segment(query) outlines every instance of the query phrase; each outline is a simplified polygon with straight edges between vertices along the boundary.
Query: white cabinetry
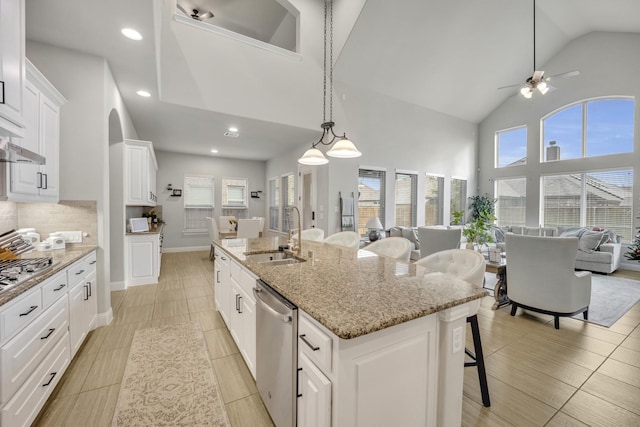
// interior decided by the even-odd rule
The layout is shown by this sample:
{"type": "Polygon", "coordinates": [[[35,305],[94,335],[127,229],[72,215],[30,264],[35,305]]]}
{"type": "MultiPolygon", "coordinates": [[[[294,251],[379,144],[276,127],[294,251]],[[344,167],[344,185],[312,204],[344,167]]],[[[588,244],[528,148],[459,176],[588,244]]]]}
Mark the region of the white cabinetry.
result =
{"type": "Polygon", "coordinates": [[[161,256],[160,237],[160,233],[145,233],[141,234],[128,234],[125,238],[125,287],[157,283],[160,271],[160,260],[161,256]]]}
{"type": "Polygon", "coordinates": [[[43,406],[68,366],[73,355],[71,347],[70,336],[86,338],[87,331],[93,328],[97,315],[97,308],[95,294],[95,251],[63,270],[62,270],[8,303],[0,307],[0,365],[1,373],[0,379],[0,426],[27,426],[31,424],[43,406]],[[72,293],[80,289],[80,304],[76,305],[72,293]]]}
{"type": "Polygon", "coordinates": [[[125,204],[135,206],[155,206],[157,201],[156,188],[156,182],[157,164],[153,147],[151,142],[147,141],[125,140],[125,169],[125,204]]]}
{"type": "Polygon", "coordinates": [[[298,365],[300,369],[298,380],[298,406],[297,411],[298,421],[298,425],[309,427],[331,427],[331,381],[303,354],[299,355],[298,365]]]}
{"type": "Polygon", "coordinates": [[[250,371],[255,379],[256,369],[256,302],[252,290],[257,279],[250,271],[241,265],[216,246],[215,253],[214,279],[216,304],[218,310],[226,323],[230,333],[237,345],[250,371]]]}
{"type": "Polygon", "coordinates": [[[94,252],[76,263],[67,270],[68,281],[69,285],[69,305],[70,309],[69,320],[70,341],[71,355],[74,356],[88,334],[95,326],[97,315],[96,260],[96,254],[94,252]]]}
{"type": "Polygon", "coordinates": [[[23,96],[25,72],[25,0],[0,0],[0,136],[24,136],[23,118],[23,96]]]}
{"type": "Polygon", "coordinates": [[[24,86],[24,120],[26,128],[23,138],[13,138],[12,142],[31,151],[38,153],[45,157],[47,164],[41,165],[12,163],[9,167],[9,186],[7,194],[7,200],[29,202],[44,202],[57,203],[59,198],[59,135],[60,107],[67,101],[27,59],[27,80],[24,86]]]}

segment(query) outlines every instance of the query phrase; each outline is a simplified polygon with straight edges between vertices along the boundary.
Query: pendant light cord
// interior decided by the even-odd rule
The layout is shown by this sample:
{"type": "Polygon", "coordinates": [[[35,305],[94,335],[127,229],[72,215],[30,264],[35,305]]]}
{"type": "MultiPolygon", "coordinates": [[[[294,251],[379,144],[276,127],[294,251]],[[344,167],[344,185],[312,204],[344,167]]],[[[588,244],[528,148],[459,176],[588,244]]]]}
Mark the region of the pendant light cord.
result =
{"type": "Polygon", "coordinates": [[[330,103],[329,116],[329,121],[333,122],[332,117],[332,111],[333,107],[332,102],[333,80],[333,0],[329,0],[330,4],[330,44],[329,42],[330,50],[330,58],[329,71],[330,69],[329,77],[330,81],[329,88],[330,91],[329,96],[330,103]]]}
{"type": "Polygon", "coordinates": [[[536,70],[536,0],[533,0],[533,62],[534,74],[536,70]]]}
{"type": "Polygon", "coordinates": [[[332,114],[333,106],[332,99],[333,77],[333,0],[324,0],[324,32],[323,67],[323,122],[326,122],[327,94],[327,70],[329,70],[329,122],[332,122],[332,114]],[[329,30],[329,67],[327,67],[327,40],[328,28],[329,30]]]}

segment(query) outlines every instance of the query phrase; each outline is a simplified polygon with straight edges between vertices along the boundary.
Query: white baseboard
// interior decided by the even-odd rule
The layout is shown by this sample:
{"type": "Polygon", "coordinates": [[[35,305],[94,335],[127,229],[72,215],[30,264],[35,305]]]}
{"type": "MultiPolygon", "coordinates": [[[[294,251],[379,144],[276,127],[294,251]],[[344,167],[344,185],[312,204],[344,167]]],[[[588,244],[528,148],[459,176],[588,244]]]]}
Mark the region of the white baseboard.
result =
{"type": "Polygon", "coordinates": [[[113,311],[111,307],[110,307],[108,311],[104,313],[100,313],[97,315],[96,324],[96,328],[110,324],[113,319],[113,311]]]}
{"type": "Polygon", "coordinates": [[[636,271],[640,271],[640,263],[636,262],[621,262],[620,267],[620,269],[627,270],[636,271]]]}
{"type": "Polygon", "coordinates": [[[125,282],[123,281],[119,281],[117,282],[111,282],[110,286],[110,290],[113,291],[118,291],[125,290],[125,282]]]}
{"type": "Polygon", "coordinates": [[[167,248],[163,247],[163,253],[171,253],[188,252],[201,251],[210,250],[210,246],[200,246],[198,247],[187,247],[171,248],[167,248]]]}

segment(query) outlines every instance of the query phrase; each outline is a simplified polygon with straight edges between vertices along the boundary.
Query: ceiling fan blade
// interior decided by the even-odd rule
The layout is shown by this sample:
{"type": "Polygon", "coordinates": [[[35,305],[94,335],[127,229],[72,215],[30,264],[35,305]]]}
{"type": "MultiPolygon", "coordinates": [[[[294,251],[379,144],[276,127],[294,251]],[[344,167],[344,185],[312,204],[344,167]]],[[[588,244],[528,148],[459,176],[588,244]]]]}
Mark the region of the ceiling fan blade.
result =
{"type": "Polygon", "coordinates": [[[177,3],[177,8],[183,13],[187,16],[189,17],[191,15],[187,11],[181,4],[177,3]]]}
{"type": "Polygon", "coordinates": [[[575,70],[567,72],[566,72],[553,75],[547,77],[545,80],[548,80],[554,78],[565,78],[577,76],[581,73],[579,72],[581,71],[575,70]]]}
{"type": "Polygon", "coordinates": [[[523,84],[521,83],[516,83],[518,84],[513,84],[500,87],[497,88],[498,90],[503,89],[517,87],[523,86],[523,84]]]}
{"type": "Polygon", "coordinates": [[[199,15],[198,19],[202,21],[215,17],[213,13],[208,11],[209,12],[202,13],[204,14],[199,15]]]}

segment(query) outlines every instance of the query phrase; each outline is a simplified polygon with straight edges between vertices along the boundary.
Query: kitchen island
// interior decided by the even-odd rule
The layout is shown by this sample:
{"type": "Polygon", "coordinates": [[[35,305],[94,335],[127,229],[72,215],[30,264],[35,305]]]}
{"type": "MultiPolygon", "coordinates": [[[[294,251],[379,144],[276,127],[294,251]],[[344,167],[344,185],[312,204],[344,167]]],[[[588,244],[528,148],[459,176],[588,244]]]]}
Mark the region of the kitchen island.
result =
{"type": "Polygon", "coordinates": [[[298,425],[367,426],[375,425],[432,426],[460,426],[466,318],[478,310],[480,300],[487,292],[464,281],[411,264],[376,255],[367,251],[304,241],[300,258],[302,262],[286,264],[256,262],[253,254],[275,252],[284,242],[281,237],[255,239],[223,239],[216,246],[230,256],[232,261],[262,280],[281,295],[299,308],[299,335],[304,335],[298,346],[298,366],[303,369],[298,378],[298,425]]]}

